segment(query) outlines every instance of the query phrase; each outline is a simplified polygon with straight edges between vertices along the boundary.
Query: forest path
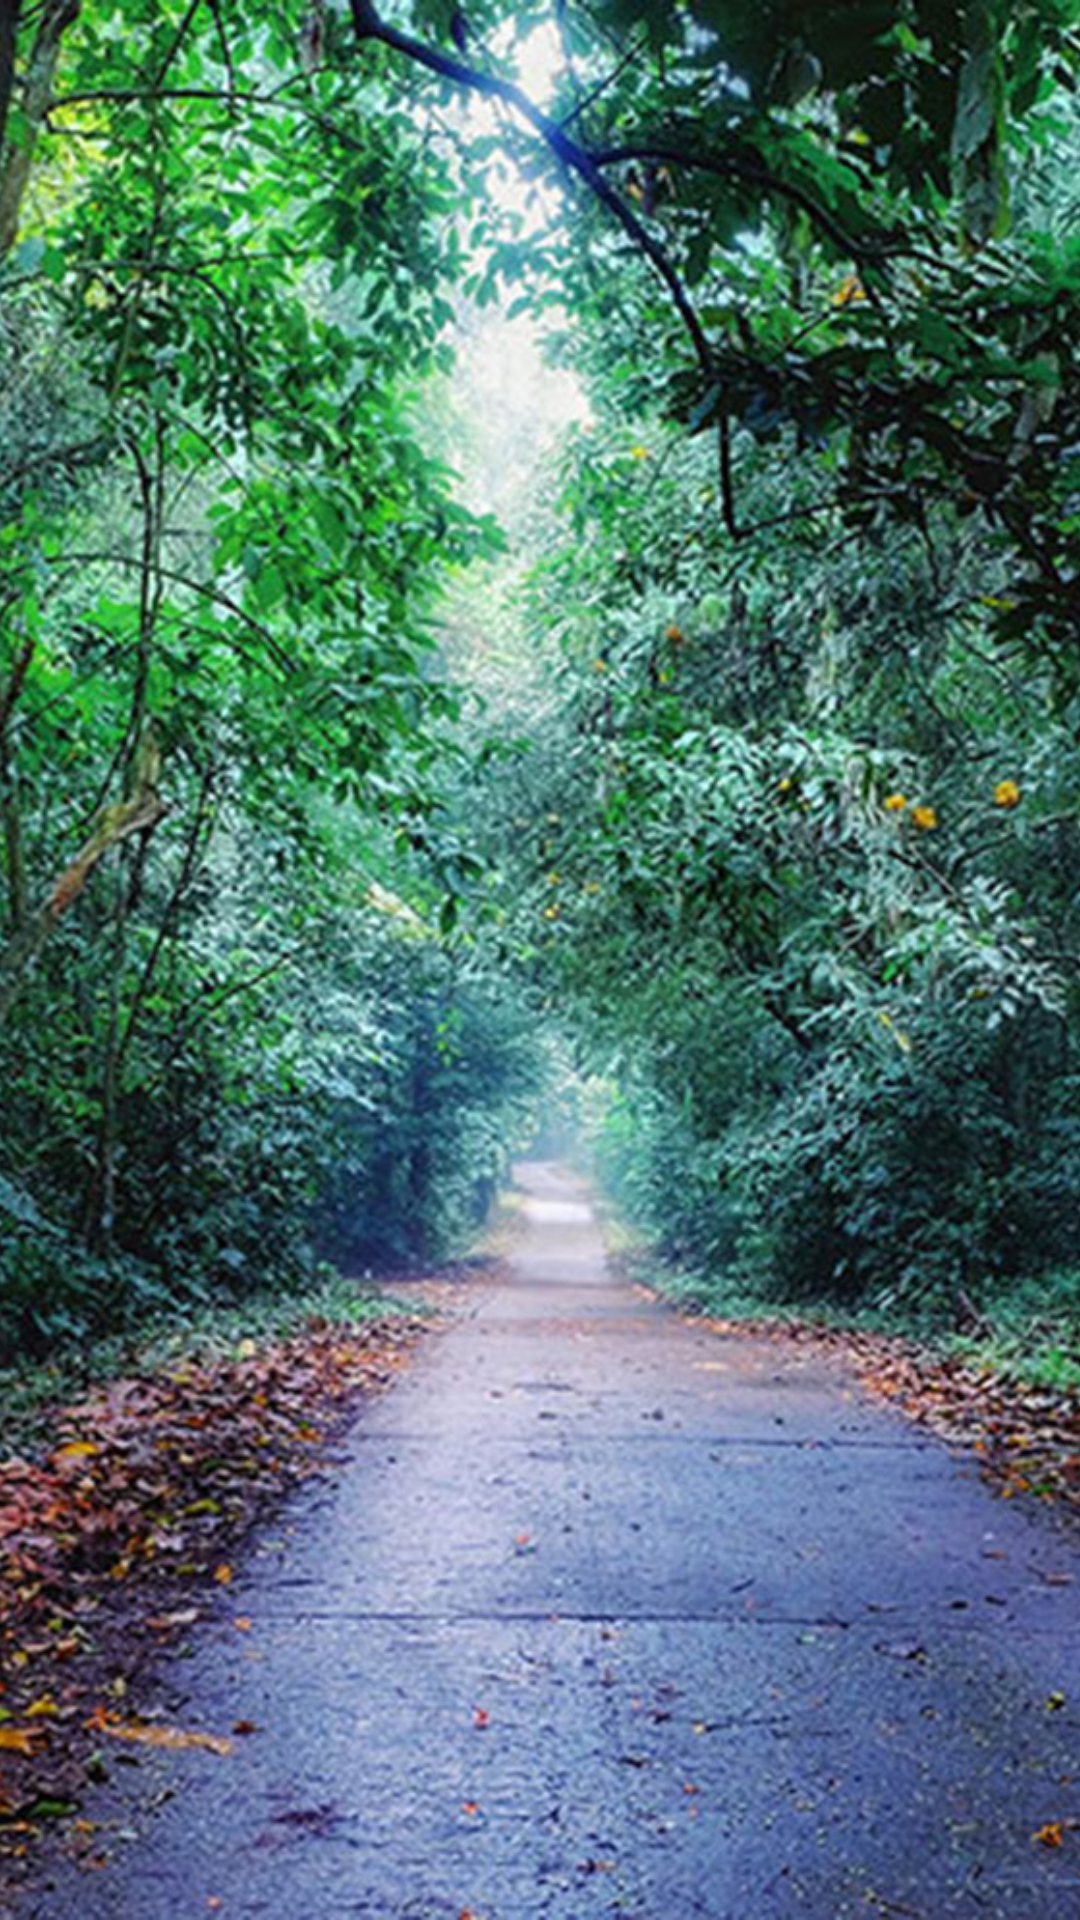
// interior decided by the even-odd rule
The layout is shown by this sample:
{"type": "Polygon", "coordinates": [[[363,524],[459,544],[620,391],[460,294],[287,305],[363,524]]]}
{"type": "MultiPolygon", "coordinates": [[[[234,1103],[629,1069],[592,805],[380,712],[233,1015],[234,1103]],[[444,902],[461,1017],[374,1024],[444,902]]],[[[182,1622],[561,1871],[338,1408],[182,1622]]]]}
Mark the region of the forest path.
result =
{"type": "Polygon", "coordinates": [[[864,1397],[821,1355],[690,1326],[609,1274],[584,1187],[563,1169],[533,1162],[519,1169],[525,1219],[507,1284],[481,1289],[475,1309],[428,1346],[389,1397],[362,1412],[335,1480],[262,1544],[184,1660],[162,1664],[159,1703],[170,1722],[227,1733],[238,1720],[259,1728],[229,1754],[137,1752],[82,1811],[117,1836],[103,1870],[60,1869],[51,1889],[17,1908],[46,1920],[174,1920],[211,1913],[289,1920],[528,1920],[618,1915],[667,1920],[859,1915],[1080,1920],[1080,1828],[1065,1826],[1057,1848],[1032,1838],[1045,1824],[1080,1817],[1080,1648],[1075,1549],[1047,1518],[1003,1504],[941,1446],[864,1397]]]}

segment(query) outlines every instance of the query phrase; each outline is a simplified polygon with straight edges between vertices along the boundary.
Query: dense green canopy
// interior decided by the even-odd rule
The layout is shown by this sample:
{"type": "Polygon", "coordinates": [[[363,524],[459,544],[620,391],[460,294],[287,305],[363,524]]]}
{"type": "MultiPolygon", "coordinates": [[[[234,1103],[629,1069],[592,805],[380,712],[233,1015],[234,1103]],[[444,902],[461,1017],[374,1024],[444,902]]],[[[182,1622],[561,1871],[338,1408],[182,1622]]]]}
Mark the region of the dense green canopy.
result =
{"type": "Polygon", "coordinates": [[[482,1208],[560,1044],[604,1077],[601,1152],[623,1192],[676,1251],[788,1293],[971,1301],[984,1287],[1034,1285],[1072,1258],[1080,1176],[1076,1093],[1080,459],[1077,12],[1070,0],[644,4],[275,6],[256,20],[229,0],[24,0],[0,26],[0,597],[0,1052],[8,1109],[0,1156],[0,1344],[11,1350],[177,1300],[295,1275],[316,1249],[352,1259],[447,1245],[482,1208]],[[468,509],[452,468],[476,431],[453,345],[491,302],[534,315],[589,402],[551,471],[536,462],[511,526],[468,509]]]}

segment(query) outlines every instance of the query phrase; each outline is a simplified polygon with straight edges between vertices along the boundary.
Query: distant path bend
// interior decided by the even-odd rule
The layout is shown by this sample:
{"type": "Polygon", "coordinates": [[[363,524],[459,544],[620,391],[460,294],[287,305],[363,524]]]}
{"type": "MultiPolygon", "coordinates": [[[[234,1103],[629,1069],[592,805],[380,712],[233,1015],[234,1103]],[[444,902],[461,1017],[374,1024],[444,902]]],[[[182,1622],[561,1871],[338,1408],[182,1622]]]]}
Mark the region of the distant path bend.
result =
{"type": "Polygon", "coordinates": [[[1051,1523],[1002,1504],[939,1444],[870,1402],[821,1356],[689,1325],[609,1275],[584,1185],[564,1169],[535,1161],[519,1168],[524,1223],[508,1280],[425,1350],[391,1395],[361,1413],[337,1481],[266,1541],[196,1639],[192,1659],[163,1666],[160,1703],[170,1720],[219,1731],[254,1722],[228,1759],[202,1753],[143,1755],[82,1811],[131,1835],[102,1872],[62,1871],[50,1892],[16,1910],[46,1920],[247,1920],[541,1920],[907,1916],[936,1920],[1080,1920],[1080,1770],[1080,1620],[1077,1553],[1051,1523]],[[1059,1847],[1033,1836],[1061,1821],[1059,1847]]]}

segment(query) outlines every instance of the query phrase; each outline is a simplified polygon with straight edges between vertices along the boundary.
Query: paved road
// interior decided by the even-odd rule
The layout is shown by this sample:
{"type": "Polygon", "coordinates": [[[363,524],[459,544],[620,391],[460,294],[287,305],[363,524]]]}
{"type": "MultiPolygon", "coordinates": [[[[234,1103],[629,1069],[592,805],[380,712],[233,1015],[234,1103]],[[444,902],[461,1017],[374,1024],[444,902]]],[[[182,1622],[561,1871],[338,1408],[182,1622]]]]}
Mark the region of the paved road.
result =
{"type": "Polygon", "coordinates": [[[566,1920],[893,1916],[1080,1920],[1080,1826],[1051,1849],[1031,1837],[1047,1823],[1080,1816],[1080,1619],[1076,1552],[1042,1512],[1031,1518],[990,1495],[967,1466],[861,1396],[822,1358],[690,1327],[609,1276],[582,1186],[559,1169],[536,1162],[521,1169],[527,1223],[508,1284],[481,1294],[473,1311],[427,1347],[394,1393],[362,1414],[335,1485],[294,1517],[291,1537],[265,1540],[186,1660],[162,1669],[159,1702],[171,1721],[225,1733],[239,1719],[259,1725],[228,1757],[140,1754],[85,1811],[120,1828],[111,1866],[91,1874],[68,1869],[29,1911],[44,1920],[173,1920],[210,1913],[289,1920],[566,1920]]]}

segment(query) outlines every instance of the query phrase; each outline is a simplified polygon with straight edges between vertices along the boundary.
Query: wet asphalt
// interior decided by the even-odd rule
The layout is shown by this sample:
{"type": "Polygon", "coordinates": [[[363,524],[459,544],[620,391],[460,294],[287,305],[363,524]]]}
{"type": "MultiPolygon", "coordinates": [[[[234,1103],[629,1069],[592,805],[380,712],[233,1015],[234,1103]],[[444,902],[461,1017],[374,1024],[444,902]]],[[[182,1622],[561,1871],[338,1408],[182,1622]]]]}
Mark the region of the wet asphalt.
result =
{"type": "Polygon", "coordinates": [[[168,1724],[225,1734],[247,1722],[230,1755],[132,1751],[81,1809],[99,1828],[105,1867],[63,1866],[15,1911],[24,1920],[180,1920],[210,1914],[292,1920],[555,1920],[914,1916],[919,1920],[1080,1920],[1080,1803],[1080,1553],[1047,1511],[1024,1512],[984,1488],[973,1465],[865,1397],[828,1358],[687,1323],[609,1274],[584,1186],[564,1169],[535,1162],[518,1169],[524,1226],[504,1284],[480,1286],[464,1315],[428,1344],[389,1397],[362,1410],[331,1483],[300,1496],[221,1596],[217,1617],[193,1630],[189,1657],[162,1663],[155,1702],[168,1724]]]}

